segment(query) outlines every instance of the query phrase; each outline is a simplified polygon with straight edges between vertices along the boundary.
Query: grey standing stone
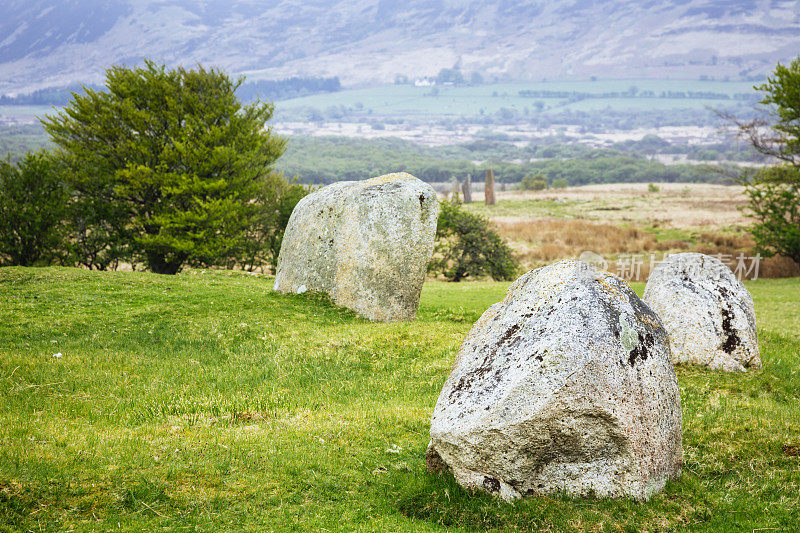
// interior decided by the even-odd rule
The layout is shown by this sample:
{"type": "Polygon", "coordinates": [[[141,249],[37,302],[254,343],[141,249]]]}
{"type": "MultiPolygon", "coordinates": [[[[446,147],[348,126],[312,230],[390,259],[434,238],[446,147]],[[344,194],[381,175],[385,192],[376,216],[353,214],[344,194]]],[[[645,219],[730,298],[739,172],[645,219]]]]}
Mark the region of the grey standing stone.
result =
{"type": "Polygon", "coordinates": [[[749,292],[724,263],[713,257],[697,253],[682,253],[672,255],[658,265],[651,274],[644,292],[644,299],[660,317],[669,334],[672,357],[675,364],[690,364],[706,366],[712,369],[727,371],[744,371],[748,368],[761,368],[753,302],[749,292]]]}
{"type": "Polygon", "coordinates": [[[413,319],[416,315],[422,286],[433,250],[439,207],[435,192],[429,185],[406,173],[396,173],[356,182],[338,182],[316,191],[302,199],[295,208],[288,223],[278,261],[274,291],[296,293],[307,290],[327,293],[336,304],[350,308],[370,320],[389,321],[413,319]]]}
{"type": "Polygon", "coordinates": [[[495,179],[493,169],[486,169],[485,178],[485,186],[484,190],[485,200],[485,205],[495,205],[496,201],[495,196],[495,179]]]}
{"type": "Polygon", "coordinates": [[[462,185],[463,197],[463,203],[467,204],[472,202],[471,185],[471,175],[468,173],[462,185]]]}
{"type": "Polygon", "coordinates": [[[456,357],[455,365],[441,392],[431,420],[431,441],[426,457],[429,470],[451,469],[457,481],[464,487],[492,492],[507,500],[531,494],[564,493],[581,496],[648,498],[663,488],[668,480],[680,475],[682,462],[681,433],[682,417],[678,383],[670,357],[667,335],[655,313],[619,278],[580,262],[568,260],[528,272],[511,285],[504,300],[490,307],[473,326],[456,357]]]}

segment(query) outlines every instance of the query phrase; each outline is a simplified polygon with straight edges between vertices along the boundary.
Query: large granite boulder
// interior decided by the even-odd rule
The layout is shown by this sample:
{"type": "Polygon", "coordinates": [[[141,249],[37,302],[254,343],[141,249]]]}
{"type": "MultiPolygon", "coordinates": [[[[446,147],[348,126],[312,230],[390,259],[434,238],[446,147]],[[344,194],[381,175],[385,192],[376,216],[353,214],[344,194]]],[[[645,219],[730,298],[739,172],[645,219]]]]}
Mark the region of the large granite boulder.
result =
{"type": "Polygon", "coordinates": [[[309,290],[327,293],[336,304],[350,308],[370,320],[390,321],[412,319],[416,316],[421,290],[433,249],[439,209],[436,193],[431,186],[406,173],[395,173],[357,182],[338,182],[309,194],[297,204],[287,225],[278,261],[274,290],[282,292],[301,293],[309,290]]]}
{"type": "Polygon", "coordinates": [[[678,384],[669,351],[667,335],[655,313],[639,299],[623,280],[581,262],[567,260],[528,272],[511,285],[504,300],[489,308],[468,333],[436,404],[430,429],[431,441],[426,458],[430,470],[448,466],[461,486],[493,492],[508,500],[524,495],[562,492],[573,495],[646,499],[663,488],[669,479],[679,476],[682,463],[681,432],[682,416],[678,384]]]}
{"type": "Polygon", "coordinates": [[[683,253],[670,256],[658,265],[651,274],[642,297],[659,316],[668,332],[673,362],[677,364],[685,363],[706,366],[712,369],[728,371],[743,371],[748,367],[757,368],[761,367],[757,338],[753,300],[748,291],[725,264],[713,257],[697,253],[683,253]]]}

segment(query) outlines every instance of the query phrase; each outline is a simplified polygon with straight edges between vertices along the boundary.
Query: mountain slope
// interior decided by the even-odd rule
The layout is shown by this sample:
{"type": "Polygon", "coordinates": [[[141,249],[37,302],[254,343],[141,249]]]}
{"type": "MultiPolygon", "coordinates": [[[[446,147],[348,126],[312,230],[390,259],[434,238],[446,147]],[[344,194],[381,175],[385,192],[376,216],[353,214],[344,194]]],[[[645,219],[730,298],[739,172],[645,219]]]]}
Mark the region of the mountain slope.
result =
{"type": "Polygon", "coordinates": [[[477,72],[488,78],[533,80],[572,77],[696,77],[701,75],[738,77],[760,75],[772,69],[777,61],[793,58],[800,42],[800,1],[757,0],[644,0],[637,2],[614,0],[515,1],[511,0],[406,0],[274,0],[267,2],[248,0],[116,0],[99,3],[95,0],[0,0],[0,92],[24,91],[76,82],[98,82],[104,68],[117,63],[138,63],[144,56],[174,64],[212,64],[259,79],[301,76],[339,76],[346,85],[392,81],[397,74],[416,77],[436,74],[442,68],[460,67],[464,73],[477,72]]]}

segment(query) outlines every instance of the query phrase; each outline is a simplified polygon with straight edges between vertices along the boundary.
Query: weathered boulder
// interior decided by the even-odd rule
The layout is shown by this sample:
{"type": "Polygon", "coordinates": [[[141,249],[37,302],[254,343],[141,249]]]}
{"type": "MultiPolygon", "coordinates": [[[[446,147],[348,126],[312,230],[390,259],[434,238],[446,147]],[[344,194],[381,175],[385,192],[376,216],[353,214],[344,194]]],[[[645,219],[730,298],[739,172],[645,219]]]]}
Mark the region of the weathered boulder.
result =
{"type": "Polygon", "coordinates": [[[327,293],[336,304],[350,308],[370,320],[390,321],[412,319],[416,316],[422,286],[433,250],[439,207],[435,192],[431,186],[406,173],[396,173],[356,182],[338,182],[309,194],[297,204],[287,225],[278,261],[274,291],[300,293],[309,290],[327,293]]]}
{"type": "Polygon", "coordinates": [[[751,295],[725,264],[713,257],[697,253],[683,253],[670,256],[658,265],[651,274],[642,297],[659,316],[668,332],[673,362],[708,366],[712,369],[728,371],[745,371],[746,367],[761,368],[757,337],[753,301],[751,295]]]}
{"type": "Polygon", "coordinates": [[[425,458],[431,471],[446,464],[462,486],[494,492],[507,500],[530,494],[555,493],[646,499],[663,488],[668,479],[679,476],[682,463],[681,432],[682,416],[677,379],[670,357],[667,335],[655,313],[637,297],[623,280],[580,262],[568,260],[528,272],[511,285],[504,300],[490,307],[477,321],[465,339],[435,407],[430,430],[431,442],[425,458]]]}

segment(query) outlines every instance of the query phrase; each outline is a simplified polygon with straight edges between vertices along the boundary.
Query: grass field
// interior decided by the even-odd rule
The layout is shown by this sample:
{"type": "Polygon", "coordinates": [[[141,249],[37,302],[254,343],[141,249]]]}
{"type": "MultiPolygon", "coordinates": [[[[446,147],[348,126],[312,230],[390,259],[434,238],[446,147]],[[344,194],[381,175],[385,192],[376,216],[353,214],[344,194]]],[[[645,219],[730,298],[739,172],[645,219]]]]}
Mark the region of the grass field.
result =
{"type": "Polygon", "coordinates": [[[645,227],[667,227],[689,231],[707,231],[742,227],[753,222],[743,211],[747,204],[743,187],[708,184],[676,183],[657,183],[658,191],[648,192],[648,183],[612,183],[536,191],[511,190],[497,193],[497,204],[493,206],[484,206],[482,191],[473,195],[473,202],[466,207],[470,210],[496,220],[521,220],[545,216],[581,219],[620,223],[629,223],[645,227]]]}
{"type": "Polygon", "coordinates": [[[224,271],[189,271],[174,277],[128,272],[99,273],[62,268],[0,270],[0,530],[156,530],[436,531],[440,530],[745,531],[761,528],[792,532],[800,521],[800,470],[797,457],[783,452],[783,445],[800,445],[800,334],[800,279],[761,280],[747,284],[755,297],[764,370],[743,375],[724,375],[696,369],[678,368],[683,407],[685,464],[683,477],[648,502],[536,497],[509,506],[484,494],[468,495],[448,476],[427,475],[423,460],[432,409],[464,335],[483,310],[503,297],[507,283],[426,283],[417,322],[375,325],[331,305],[323,297],[272,294],[271,279],[224,271]]]}
{"type": "Polygon", "coordinates": [[[520,96],[519,92],[523,90],[573,92],[600,94],[614,92],[624,92],[634,85],[640,91],[650,90],[657,94],[664,92],[707,92],[722,93],[730,95],[753,92],[753,82],[725,82],[686,80],[604,80],[594,82],[588,81],[521,83],[502,83],[471,86],[458,86],[416,87],[412,85],[392,85],[350,90],[309,96],[279,102],[278,109],[281,113],[304,107],[311,107],[323,110],[331,106],[353,107],[359,105],[377,115],[432,116],[471,116],[494,113],[505,107],[521,111],[526,108],[533,109],[536,101],[542,102],[544,109],[586,111],[606,109],[625,110],[692,108],[701,110],[708,106],[717,108],[736,104],[735,100],[721,100],[694,98],[594,98],[571,103],[565,98],[529,98],[520,96]]]}

